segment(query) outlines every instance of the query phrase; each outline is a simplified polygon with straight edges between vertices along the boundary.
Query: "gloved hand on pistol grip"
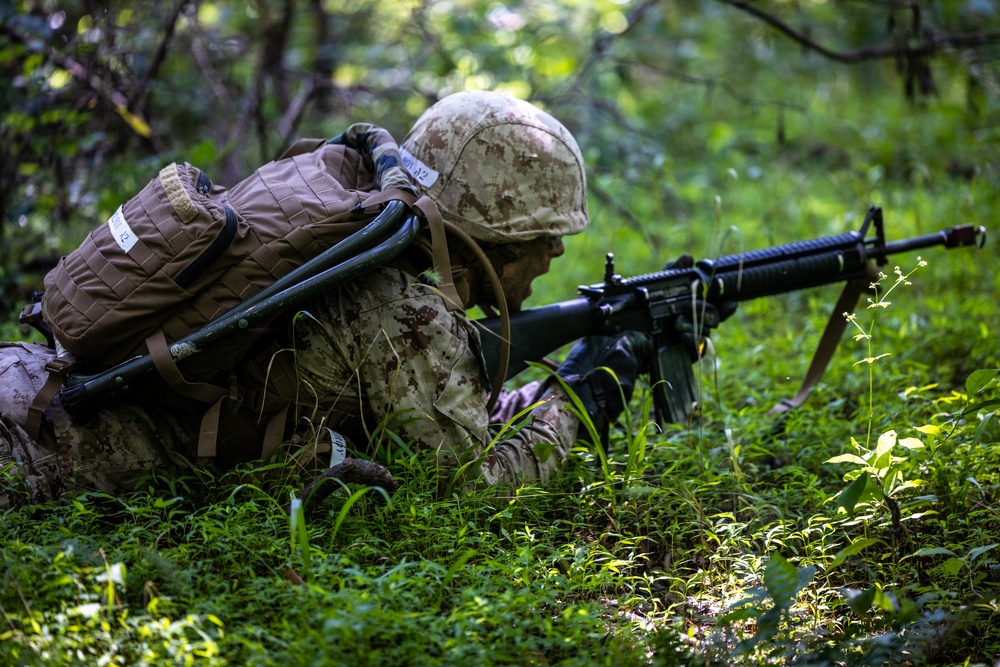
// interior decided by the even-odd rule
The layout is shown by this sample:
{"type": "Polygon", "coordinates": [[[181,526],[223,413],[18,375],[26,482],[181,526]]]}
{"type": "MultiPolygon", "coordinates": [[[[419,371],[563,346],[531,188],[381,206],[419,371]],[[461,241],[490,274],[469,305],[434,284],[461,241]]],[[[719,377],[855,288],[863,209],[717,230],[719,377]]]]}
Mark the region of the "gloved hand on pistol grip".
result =
{"type": "Polygon", "coordinates": [[[736,311],[739,302],[731,301],[723,302],[717,305],[702,301],[698,301],[693,308],[693,312],[687,312],[677,317],[675,324],[676,330],[688,349],[693,363],[700,359],[703,353],[703,344],[705,339],[709,338],[710,332],[736,311]]]}
{"type": "Polygon", "coordinates": [[[590,336],[579,341],[556,371],[557,375],[562,378],[579,397],[584,407],[605,441],[608,425],[621,414],[633,393],[638,375],[646,370],[653,348],[651,335],[642,332],[630,331],[618,336],[590,336]]]}

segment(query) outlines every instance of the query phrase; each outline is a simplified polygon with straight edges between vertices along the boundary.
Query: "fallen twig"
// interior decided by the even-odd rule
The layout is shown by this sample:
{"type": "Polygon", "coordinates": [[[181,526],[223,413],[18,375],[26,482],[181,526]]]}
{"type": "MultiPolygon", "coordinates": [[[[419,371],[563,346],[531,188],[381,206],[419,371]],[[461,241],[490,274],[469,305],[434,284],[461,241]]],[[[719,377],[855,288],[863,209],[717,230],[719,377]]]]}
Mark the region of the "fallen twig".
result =
{"type": "Polygon", "coordinates": [[[303,508],[308,509],[320,502],[344,484],[355,483],[381,487],[391,493],[398,489],[400,485],[392,476],[389,470],[380,464],[363,459],[355,458],[347,458],[340,463],[327,469],[304,489],[299,497],[303,502],[303,508]]]}

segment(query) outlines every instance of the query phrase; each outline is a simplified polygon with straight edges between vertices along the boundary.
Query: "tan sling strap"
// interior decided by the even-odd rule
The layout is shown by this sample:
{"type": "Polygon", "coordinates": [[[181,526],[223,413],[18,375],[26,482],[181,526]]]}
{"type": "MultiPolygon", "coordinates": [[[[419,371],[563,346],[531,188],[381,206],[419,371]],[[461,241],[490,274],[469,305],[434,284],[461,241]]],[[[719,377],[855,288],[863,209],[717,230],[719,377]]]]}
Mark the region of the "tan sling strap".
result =
{"type": "Polygon", "coordinates": [[[770,409],[769,414],[780,417],[801,405],[808,397],[813,389],[822,377],[832,357],[847,326],[847,320],[844,313],[853,312],[861,295],[870,290],[870,285],[879,272],[879,268],[870,262],[865,267],[866,275],[847,282],[834,308],[800,387],[794,396],[782,400],[770,409]]]}
{"type": "Polygon", "coordinates": [[[432,249],[432,262],[438,277],[437,287],[441,293],[449,312],[464,311],[464,305],[459,297],[450,269],[451,265],[445,232],[445,224],[435,203],[427,196],[418,197],[405,190],[394,188],[375,193],[364,201],[362,207],[367,208],[394,200],[402,201],[418,213],[426,220],[430,232],[432,249]]]}
{"type": "Polygon", "coordinates": [[[215,458],[220,434],[220,421],[223,404],[226,403],[227,410],[231,413],[237,412],[242,404],[243,400],[239,393],[239,388],[235,376],[231,376],[230,380],[229,391],[215,401],[203,415],[200,424],[196,455],[200,458],[215,458]]]}
{"type": "Polygon", "coordinates": [[[173,390],[182,395],[211,405],[201,419],[197,449],[197,457],[215,457],[219,432],[219,423],[223,401],[227,398],[239,400],[234,384],[229,391],[218,386],[203,382],[191,382],[185,379],[170,352],[169,345],[162,330],[157,330],[145,340],[151,358],[158,372],[173,390]]]}
{"type": "Polygon", "coordinates": [[[262,445],[261,460],[266,462],[282,442],[284,434],[284,429],[290,407],[290,405],[286,405],[270,418],[265,428],[262,445]]]}
{"type": "Polygon", "coordinates": [[[223,397],[214,402],[203,415],[200,423],[199,434],[197,445],[197,458],[214,458],[216,454],[219,434],[219,426],[223,397]]]}
{"type": "Polygon", "coordinates": [[[157,330],[146,339],[146,344],[152,361],[158,372],[172,389],[183,396],[187,396],[203,403],[214,403],[228,393],[225,389],[205,382],[191,382],[184,378],[170,352],[169,345],[162,330],[157,330]]]}
{"type": "Polygon", "coordinates": [[[45,369],[48,373],[48,377],[42,387],[34,397],[28,411],[27,419],[24,428],[25,432],[35,441],[39,441],[44,414],[57,395],[64,382],[66,375],[71,372],[76,363],[72,356],[68,355],[56,357],[45,364],[45,369]]]}
{"type": "MultiPolygon", "coordinates": [[[[36,441],[39,440],[44,414],[61,388],[67,375],[72,371],[76,364],[75,358],[67,352],[63,352],[46,363],[45,368],[48,374],[45,382],[40,390],[35,395],[29,408],[26,423],[24,427],[29,436],[36,441]]],[[[19,317],[19,322],[23,324],[29,324],[42,333],[48,339],[50,347],[55,347],[55,341],[50,330],[44,321],[40,302],[36,301],[25,305],[19,317]]]]}
{"type": "Polygon", "coordinates": [[[450,311],[464,310],[464,304],[458,295],[451,269],[451,263],[446,241],[445,224],[435,203],[428,196],[422,196],[412,205],[428,221],[431,237],[433,261],[435,268],[439,275],[437,285],[450,311]]]}
{"type": "Polygon", "coordinates": [[[443,224],[448,232],[460,239],[475,255],[487,275],[496,297],[501,323],[501,336],[502,342],[500,359],[496,373],[492,380],[491,394],[487,406],[487,413],[492,411],[499,397],[506,377],[510,359],[510,346],[511,338],[510,315],[500,280],[490,261],[476,241],[463,231],[448,221],[443,224]]]}
{"type": "Polygon", "coordinates": [[[470,249],[479,261],[496,294],[501,322],[501,335],[503,342],[499,367],[492,380],[491,394],[486,409],[491,412],[499,397],[507,372],[510,356],[510,317],[500,280],[491,263],[476,241],[465,232],[453,224],[443,220],[435,203],[427,195],[417,198],[402,190],[387,190],[375,194],[365,200],[363,206],[367,207],[394,199],[400,200],[421,214],[427,222],[431,234],[432,252],[432,261],[439,278],[438,287],[450,312],[463,311],[464,305],[458,294],[450,268],[451,264],[446,241],[446,232],[457,238],[470,249]]]}

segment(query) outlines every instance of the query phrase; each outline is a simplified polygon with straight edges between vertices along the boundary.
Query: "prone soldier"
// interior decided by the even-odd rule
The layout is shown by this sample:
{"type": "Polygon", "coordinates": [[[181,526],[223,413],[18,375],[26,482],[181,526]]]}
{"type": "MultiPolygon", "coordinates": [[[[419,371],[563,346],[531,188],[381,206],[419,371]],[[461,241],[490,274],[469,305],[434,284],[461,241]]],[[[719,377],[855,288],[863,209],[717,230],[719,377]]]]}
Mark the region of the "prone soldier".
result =
{"type": "MultiPolygon", "coordinates": [[[[549,271],[550,263],[564,254],[563,236],[582,232],[589,223],[584,162],[576,141],[558,120],[529,103],[495,92],[466,92],[448,96],[424,112],[398,149],[413,189],[434,201],[444,220],[474,239],[481,253],[449,238],[448,248],[452,277],[462,307],[454,309],[438,286],[426,239],[419,240],[399,258],[329,292],[302,307],[277,344],[262,345],[234,370],[262,405],[292,405],[294,418],[280,419],[284,441],[299,433],[339,433],[364,455],[374,433],[390,431],[414,450],[434,451],[442,481],[450,486],[547,481],[557,472],[579,434],[581,423],[564,388],[555,378],[502,393],[489,411],[489,380],[480,349],[480,331],[469,321],[466,310],[477,305],[490,314],[502,298],[510,312],[519,312],[535,278],[549,271]],[[526,426],[494,443],[492,425],[506,421],[532,405],[526,426]],[[490,282],[489,273],[498,276],[501,294],[490,282]]],[[[57,400],[49,406],[37,439],[25,431],[31,401],[42,387],[54,351],[37,344],[4,343],[0,348],[0,506],[47,500],[67,491],[99,490],[112,493],[176,454],[191,456],[199,434],[196,423],[185,412],[154,404],[108,406],[87,424],[75,424],[57,400]]],[[[577,395],[596,424],[606,426],[621,414],[652,345],[646,333],[630,332],[618,336],[581,339],[556,372],[577,395]]],[[[224,466],[264,456],[260,424],[222,419],[218,463],[224,466]]]]}

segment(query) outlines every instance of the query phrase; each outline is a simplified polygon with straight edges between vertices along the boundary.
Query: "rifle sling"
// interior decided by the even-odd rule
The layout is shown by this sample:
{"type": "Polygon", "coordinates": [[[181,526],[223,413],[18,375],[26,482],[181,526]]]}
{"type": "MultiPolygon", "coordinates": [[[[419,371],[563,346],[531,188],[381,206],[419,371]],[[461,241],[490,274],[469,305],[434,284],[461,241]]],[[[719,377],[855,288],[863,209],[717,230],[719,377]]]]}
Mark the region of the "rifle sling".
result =
{"type": "Polygon", "coordinates": [[[202,403],[214,403],[228,393],[221,387],[203,382],[191,382],[184,378],[170,352],[169,345],[162,330],[157,330],[145,340],[152,361],[156,369],[170,387],[180,395],[192,398],[202,403]]]}
{"type": "Polygon", "coordinates": [[[427,223],[431,237],[433,266],[439,277],[438,287],[449,311],[455,312],[464,310],[464,306],[458,295],[452,278],[445,234],[445,224],[434,201],[426,196],[417,197],[410,192],[397,188],[375,193],[362,203],[365,208],[386,203],[393,200],[401,201],[421,215],[427,223]]]}
{"type": "Polygon", "coordinates": [[[853,312],[862,293],[870,291],[872,282],[880,271],[873,263],[868,262],[865,267],[865,275],[847,282],[831,314],[801,385],[796,394],[790,398],[785,398],[770,409],[769,414],[780,417],[801,405],[808,397],[813,389],[822,377],[832,357],[847,326],[847,319],[845,313],[853,312]]]}
{"type": "Polygon", "coordinates": [[[282,443],[285,425],[289,410],[290,405],[286,405],[270,418],[265,428],[262,445],[262,449],[259,459],[267,463],[273,453],[282,443]]]}

